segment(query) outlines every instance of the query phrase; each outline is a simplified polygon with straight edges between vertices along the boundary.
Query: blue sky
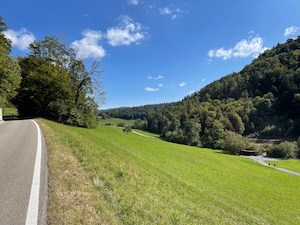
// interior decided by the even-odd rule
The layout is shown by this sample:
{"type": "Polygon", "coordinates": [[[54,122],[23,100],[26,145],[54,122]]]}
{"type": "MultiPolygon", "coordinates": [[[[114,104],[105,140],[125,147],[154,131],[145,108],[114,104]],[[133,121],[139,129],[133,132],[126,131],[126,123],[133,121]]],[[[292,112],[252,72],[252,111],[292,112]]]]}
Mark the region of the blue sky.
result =
{"type": "Polygon", "coordinates": [[[34,0],[10,0],[1,2],[0,14],[11,29],[4,34],[13,41],[13,55],[24,55],[28,53],[27,47],[33,40],[41,40],[47,35],[56,35],[64,38],[66,46],[75,48],[79,57],[85,58],[87,68],[93,59],[100,59],[103,72],[101,79],[106,93],[106,103],[101,109],[178,101],[215,80],[230,73],[239,71],[248,64],[263,51],[285,41],[289,38],[294,38],[300,35],[300,0],[294,0],[169,0],[46,0],[42,1],[34,0]]]}

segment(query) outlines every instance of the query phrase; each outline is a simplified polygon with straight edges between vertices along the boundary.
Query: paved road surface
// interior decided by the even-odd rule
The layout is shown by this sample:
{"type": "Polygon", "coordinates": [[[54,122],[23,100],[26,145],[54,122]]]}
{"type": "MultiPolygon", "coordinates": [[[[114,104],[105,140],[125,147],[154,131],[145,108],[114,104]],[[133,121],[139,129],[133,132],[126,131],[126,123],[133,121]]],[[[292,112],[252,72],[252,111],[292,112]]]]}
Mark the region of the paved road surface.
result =
{"type": "Polygon", "coordinates": [[[7,121],[0,124],[0,224],[6,225],[31,224],[45,224],[46,212],[47,168],[44,139],[41,136],[40,141],[42,141],[38,144],[38,138],[39,134],[37,126],[33,120],[18,120],[14,121],[7,121]],[[32,184],[36,158],[38,146],[40,144],[41,146],[41,160],[40,165],[42,165],[41,173],[36,173],[34,176],[40,178],[39,182],[35,181],[33,186],[32,184]],[[34,218],[34,214],[38,215],[38,222],[34,218]],[[32,198],[31,203],[29,208],[29,199],[32,198]],[[39,214],[35,213],[34,209],[38,210],[39,214]],[[34,199],[38,200],[36,205],[34,199]],[[38,190],[37,193],[31,190],[38,190]]]}

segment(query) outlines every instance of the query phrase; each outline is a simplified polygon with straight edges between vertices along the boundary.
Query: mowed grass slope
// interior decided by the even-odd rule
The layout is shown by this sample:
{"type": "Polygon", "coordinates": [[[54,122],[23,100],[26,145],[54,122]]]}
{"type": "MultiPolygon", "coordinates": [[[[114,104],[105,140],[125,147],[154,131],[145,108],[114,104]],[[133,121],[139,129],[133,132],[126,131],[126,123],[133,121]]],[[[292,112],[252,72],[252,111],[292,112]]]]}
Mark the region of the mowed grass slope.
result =
{"type": "MultiPolygon", "coordinates": [[[[169,143],[158,139],[143,137],[132,133],[126,134],[119,128],[101,126],[94,130],[70,127],[44,120],[39,120],[44,132],[51,132],[57,137],[55,141],[76,156],[80,167],[93,187],[91,191],[92,199],[91,205],[95,205],[97,216],[101,218],[101,223],[116,224],[300,224],[300,177],[283,173],[267,167],[262,166],[249,159],[237,156],[225,155],[217,151],[169,143]]],[[[54,222],[55,214],[52,218],[54,222]]],[[[58,203],[55,207],[59,207],[58,203]]]]}

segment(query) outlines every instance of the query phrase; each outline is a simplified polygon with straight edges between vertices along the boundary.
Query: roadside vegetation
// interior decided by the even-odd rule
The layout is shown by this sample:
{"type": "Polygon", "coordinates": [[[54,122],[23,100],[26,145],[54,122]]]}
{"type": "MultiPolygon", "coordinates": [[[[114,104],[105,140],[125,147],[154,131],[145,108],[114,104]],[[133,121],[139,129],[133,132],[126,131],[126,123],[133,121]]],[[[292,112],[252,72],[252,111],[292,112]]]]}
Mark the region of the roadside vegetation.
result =
{"type": "Polygon", "coordinates": [[[56,171],[50,173],[50,192],[49,207],[53,209],[49,215],[53,221],[59,220],[63,224],[74,221],[78,223],[92,224],[98,221],[110,224],[299,224],[300,220],[298,213],[300,198],[299,177],[283,173],[268,167],[264,167],[249,159],[241,157],[224,154],[219,151],[170,143],[157,138],[149,138],[130,133],[126,134],[120,129],[109,126],[100,126],[94,130],[67,126],[46,120],[39,120],[47,142],[53,154],[49,159],[50,171],[56,171]],[[79,196],[83,198],[77,202],[71,199],[79,196]],[[61,162],[65,157],[70,158],[68,162],[61,162]],[[85,219],[94,217],[94,221],[85,219]],[[70,196],[65,198],[61,196],[70,196]]]}

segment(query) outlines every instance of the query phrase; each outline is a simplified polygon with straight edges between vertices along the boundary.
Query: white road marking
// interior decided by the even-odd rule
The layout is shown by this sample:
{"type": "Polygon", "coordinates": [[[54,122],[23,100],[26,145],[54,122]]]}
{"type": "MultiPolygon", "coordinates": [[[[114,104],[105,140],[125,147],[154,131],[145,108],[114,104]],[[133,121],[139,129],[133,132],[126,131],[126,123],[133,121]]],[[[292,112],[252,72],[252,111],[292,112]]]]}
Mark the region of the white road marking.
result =
{"type": "Polygon", "coordinates": [[[27,213],[26,221],[26,225],[37,225],[38,223],[38,214],[39,200],[40,184],[41,164],[41,155],[42,151],[41,140],[41,131],[38,124],[33,120],[32,121],[36,126],[38,134],[37,137],[37,149],[35,162],[34,171],[33,177],[31,190],[29,203],[27,213]]]}

